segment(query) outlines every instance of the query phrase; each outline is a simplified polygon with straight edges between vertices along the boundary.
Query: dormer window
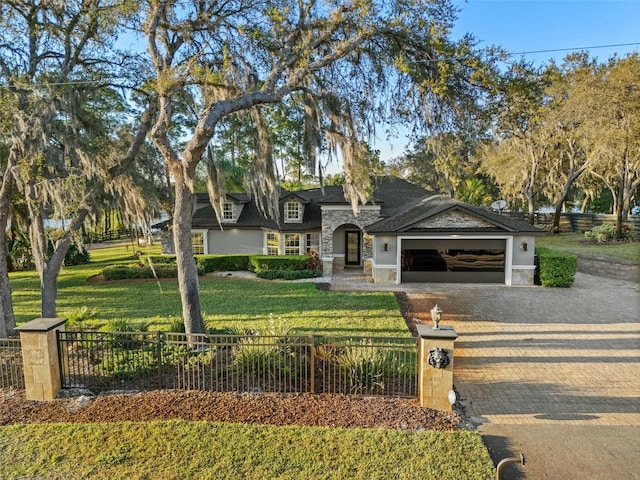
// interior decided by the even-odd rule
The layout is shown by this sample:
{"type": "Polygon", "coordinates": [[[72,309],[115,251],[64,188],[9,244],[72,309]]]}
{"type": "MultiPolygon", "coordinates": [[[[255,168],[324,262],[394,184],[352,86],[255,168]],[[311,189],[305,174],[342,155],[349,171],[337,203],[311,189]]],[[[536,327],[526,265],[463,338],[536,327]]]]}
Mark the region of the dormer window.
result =
{"type": "Polygon", "coordinates": [[[223,220],[227,221],[231,221],[234,220],[234,212],[233,203],[229,202],[225,202],[223,206],[223,220]]]}
{"type": "Polygon", "coordinates": [[[299,202],[290,201],[285,204],[285,221],[290,222],[296,222],[301,220],[301,207],[299,202]]]}

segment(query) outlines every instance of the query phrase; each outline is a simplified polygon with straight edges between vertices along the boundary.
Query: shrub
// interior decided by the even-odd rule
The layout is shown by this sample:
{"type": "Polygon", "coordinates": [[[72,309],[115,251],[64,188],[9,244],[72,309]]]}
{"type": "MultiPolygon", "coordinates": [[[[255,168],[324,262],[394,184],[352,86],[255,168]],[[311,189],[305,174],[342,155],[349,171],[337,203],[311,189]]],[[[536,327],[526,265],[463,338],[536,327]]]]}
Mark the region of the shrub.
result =
{"type": "Polygon", "coordinates": [[[541,285],[545,287],[569,287],[573,284],[577,265],[577,256],[572,254],[546,248],[538,247],[536,249],[539,261],[539,273],[541,285]]]}
{"type": "MultiPolygon", "coordinates": [[[[64,264],[67,266],[83,264],[89,263],[90,259],[90,255],[88,250],[83,247],[79,248],[77,245],[72,243],[69,248],[65,256],[64,264]]],[[[50,242],[51,250],[51,254],[53,251],[53,246],[50,242]]]]}
{"type": "Polygon", "coordinates": [[[350,386],[351,393],[371,393],[378,389],[384,389],[385,385],[383,380],[386,365],[391,361],[389,353],[385,350],[377,347],[369,340],[362,340],[359,342],[350,341],[341,353],[338,354],[337,361],[338,365],[346,371],[350,386]]]}
{"type": "Polygon", "coordinates": [[[154,266],[155,265],[167,264],[171,264],[175,265],[176,263],[176,256],[174,255],[152,255],[148,257],[148,258],[154,266]]]}
{"type": "MultiPolygon", "coordinates": [[[[271,314],[269,318],[269,324],[267,328],[250,333],[246,333],[238,339],[237,344],[233,348],[233,365],[238,371],[251,377],[256,381],[261,382],[268,381],[264,386],[268,389],[273,386],[270,382],[279,381],[287,383],[296,378],[297,374],[292,367],[294,354],[283,342],[283,336],[289,335],[290,329],[280,318],[277,323],[271,314]]],[[[300,368],[305,368],[304,362],[298,362],[300,368]]]]}
{"type": "Polygon", "coordinates": [[[86,306],[82,306],[69,312],[66,316],[67,320],[67,326],[79,326],[87,320],[91,320],[96,319],[99,313],[97,307],[90,308],[86,306]]]}
{"type": "Polygon", "coordinates": [[[273,280],[273,279],[294,280],[306,278],[312,278],[320,276],[322,274],[316,270],[310,270],[306,269],[304,270],[265,270],[257,272],[256,275],[259,278],[273,280]]]}
{"type": "Polygon", "coordinates": [[[198,265],[202,267],[205,273],[217,271],[234,271],[249,270],[249,262],[250,256],[238,254],[236,255],[211,255],[197,256],[196,259],[198,265]]]}
{"type": "Polygon", "coordinates": [[[250,270],[257,273],[268,270],[287,270],[291,271],[296,270],[302,270],[307,269],[307,265],[313,260],[310,255],[298,256],[293,256],[289,255],[285,256],[265,255],[254,255],[250,257],[250,270]]]}
{"type": "Polygon", "coordinates": [[[116,344],[112,354],[104,356],[99,366],[100,369],[104,374],[111,375],[121,380],[136,378],[138,376],[146,376],[156,371],[158,367],[157,349],[155,345],[145,345],[140,349],[140,345],[135,345],[131,351],[124,349],[116,344]]]}
{"type": "Polygon", "coordinates": [[[120,319],[115,319],[103,326],[100,330],[104,332],[148,332],[150,327],[153,325],[154,321],[140,322],[134,322],[128,319],[124,318],[118,318],[120,319]]]}
{"type": "MultiPolygon", "coordinates": [[[[616,231],[616,224],[604,223],[594,227],[592,230],[585,232],[586,237],[598,243],[604,243],[609,242],[617,238],[616,231]]],[[[632,226],[626,223],[622,223],[621,228],[621,235],[620,240],[631,240],[635,238],[635,232],[632,226]]]]}
{"type": "MultiPolygon", "coordinates": [[[[154,265],[153,268],[141,263],[129,265],[116,265],[105,267],[102,272],[102,274],[106,280],[141,279],[164,278],[177,278],[177,266],[168,264],[154,265]]],[[[205,272],[199,265],[198,270],[199,275],[205,272]]]]}

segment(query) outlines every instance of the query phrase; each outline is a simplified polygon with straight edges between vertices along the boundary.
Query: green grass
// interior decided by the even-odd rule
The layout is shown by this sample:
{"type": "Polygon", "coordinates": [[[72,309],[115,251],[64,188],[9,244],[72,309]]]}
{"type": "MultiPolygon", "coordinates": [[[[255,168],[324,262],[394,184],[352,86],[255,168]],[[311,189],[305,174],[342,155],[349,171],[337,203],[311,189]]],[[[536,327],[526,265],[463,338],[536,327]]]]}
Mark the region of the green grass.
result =
{"type": "Polygon", "coordinates": [[[228,479],[411,479],[424,478],[446,480],[485,480],[494,478],[495,470],[479,435],[474,432],[407,432],[379,429],[342,429],[307,427],[284,427],[177,421],[143,423],[19,425],[0,427],[0,470],[3,478],[74,479],[173,479],[177,478],[228,479]]]}
{"type": "MultiPolygon", "coordinates": [[[[312,283],[262,282],[250,280],[214,277],[200,279],[200,294],[201,304],[209,328],[220,329],[233,325],[243,328],[265,328],[271,313],[277,319],[282,319],[292,329],[292,333],[318,333],[343,335],[374,335],[381,336],[410,335],[392,293],[351,293],[319,291],[312,283]]],[[[85,321],[88,326],[100,327],[109,322],[124,318],[133,322],[152,323],[149,330],[165,330],[172,321],[181,316],[181,305],[177,282],[173,280],[130,282],[126,281],[93,283],[86,281],[101,271],[107,265],[133,262],[132,248],[113,247],[91,251],[91,264],[66,267],[60,274],[57,310],[58,317],[74,316],[82,307],[96,311],[95,318],[85,321]]],[[[10,274],[15,313],[19,324],[40,316],[40,300],[39,281],[36,272],[15,272],[10,274]]]]}
{"type": "Polygon", "coordinates": [[[598,244],[590,242],[583,234],[562,234],[560,235],[549,235],[536,238],[536,245],[568,252],[576,255],[605,260],[619,261],[632,263],[637,265],[640,264],[640,243],[636,242],[628,243],[598,244]]]}

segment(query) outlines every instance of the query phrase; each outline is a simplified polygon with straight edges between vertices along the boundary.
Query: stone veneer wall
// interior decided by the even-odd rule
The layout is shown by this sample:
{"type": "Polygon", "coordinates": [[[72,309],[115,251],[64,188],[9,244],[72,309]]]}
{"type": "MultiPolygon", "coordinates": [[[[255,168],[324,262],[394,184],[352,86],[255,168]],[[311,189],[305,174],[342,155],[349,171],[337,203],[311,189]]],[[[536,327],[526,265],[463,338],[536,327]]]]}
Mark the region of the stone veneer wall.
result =
{"type": "Polygon", "coordinates": [[[511,286],[530,286],[534,285],[534,278],[535,268],[528,269],[514,268],[513,267],[512,272],[511,286]]]}
{"type": "MultiPolygon", "coordinates": [[[[362,209],[356,217],[350,207],[345,207],[345,210],[322,209],[322,251],[323,257],[327,258],[333,256],[333,235],[336,229],[341,226],[347,224],[357,225],[361,230],[379,219],[379,207],[371,210],[366,209],[362,209]]],[[[372,257],[372,238],[368,235],[363,235],[362,248],[362,259],[364,260],[372,257]]]]}

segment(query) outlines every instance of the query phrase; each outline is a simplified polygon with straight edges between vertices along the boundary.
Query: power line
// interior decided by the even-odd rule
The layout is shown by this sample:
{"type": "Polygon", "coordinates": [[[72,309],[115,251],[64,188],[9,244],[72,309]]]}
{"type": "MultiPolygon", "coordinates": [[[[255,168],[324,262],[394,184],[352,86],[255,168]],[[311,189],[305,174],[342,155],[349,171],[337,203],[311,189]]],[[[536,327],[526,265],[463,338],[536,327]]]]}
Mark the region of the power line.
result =
{"type": "MultiPolygon", "coordinates": [[[[631,43],[626,43],[578,47],[524,51],[520,52],[506,53],[506,56],[528,55],[533,54],[559,52],[566,51],[587,50],[608,48],[621,47],[636,46],[640,45],[640,42],[633,42],[631,43]]],[[[39,83],[20,85],[22,88],[45,87],[53,86],[76,85],[95,85],[105,83],[97,80],[87,81],[81,81],[58,82],[46,83],[45,84],[39,83]]],[[[441,61],[437,59],[425,60],[419,61],[419,63],[432,63],[441,61]]],[[[9,86],[0,84],[0,88],[10,88],[9,86]]],[[[118,88],[134,88],[123,85],[118,88]]]]}
{"type": "Polygon", "coordinates": [[[602,45],[582,47],[564,48],[552,49],[529,51],[518,52],[512,53],[508,53],[507,56],[526,55],[531,54],[546,53],[566,51],[585,50],[608,48],[618,47],[635,46],[640,45],[640,42],[636,42],[632,43],[626,43],[618,44],[602,45]]]}

